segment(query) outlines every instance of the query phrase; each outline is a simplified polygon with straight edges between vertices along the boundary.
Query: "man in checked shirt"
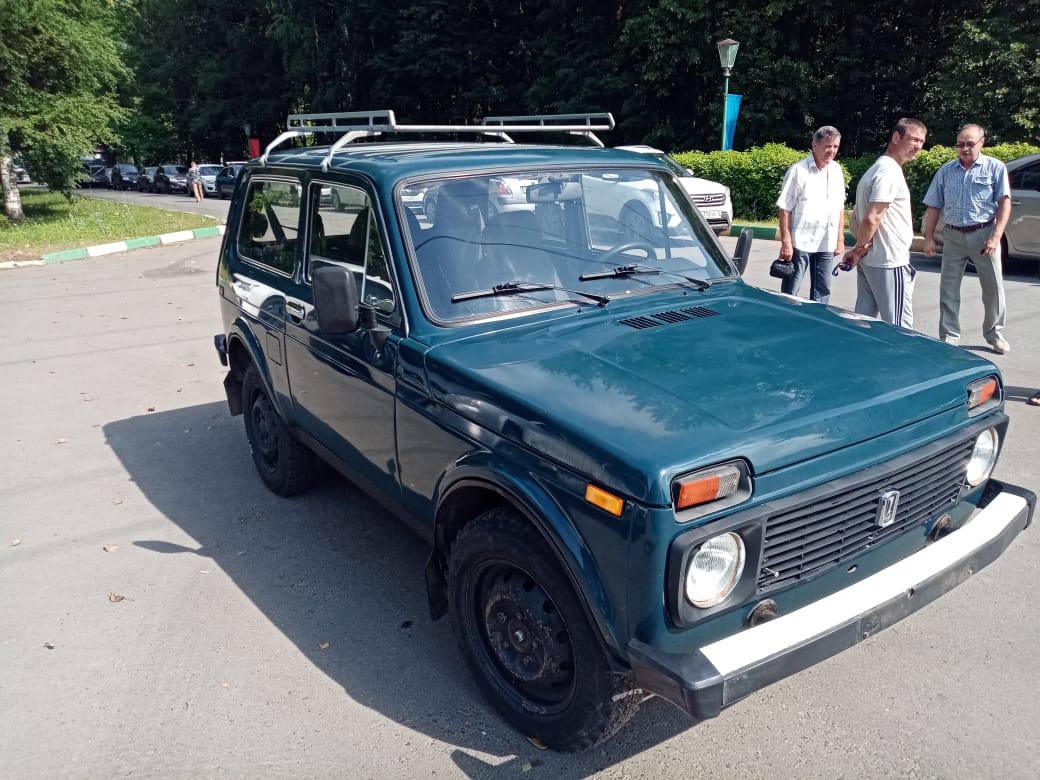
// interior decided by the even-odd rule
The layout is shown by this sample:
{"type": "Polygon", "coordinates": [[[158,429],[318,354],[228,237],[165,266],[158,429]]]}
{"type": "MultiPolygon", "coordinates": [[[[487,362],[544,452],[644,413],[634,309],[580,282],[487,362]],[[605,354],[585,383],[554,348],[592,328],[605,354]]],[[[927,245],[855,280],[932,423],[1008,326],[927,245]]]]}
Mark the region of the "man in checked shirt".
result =
{"type": "Polygon", "coordinates": [[[977,124],[965,124],[957,135],[957,158],[938,168],[923,201],[928,207],[924,225],[925,255],[936,255],[934,232],[941,213],[945,225],[940,288],[940,315],[939,334],[943,341],[957,345],[961,335],[959,316],[961,283],[968,259],[974,262],[981,287],[984,307],[983,336],[997,354],[1007,354],[1011,347],[1003,335],[1006,318],[1000,247],[1003,233],[1011,212],[1010,187],[1005,163],[981,153],[985,137],[985,130],[977,124]]]}

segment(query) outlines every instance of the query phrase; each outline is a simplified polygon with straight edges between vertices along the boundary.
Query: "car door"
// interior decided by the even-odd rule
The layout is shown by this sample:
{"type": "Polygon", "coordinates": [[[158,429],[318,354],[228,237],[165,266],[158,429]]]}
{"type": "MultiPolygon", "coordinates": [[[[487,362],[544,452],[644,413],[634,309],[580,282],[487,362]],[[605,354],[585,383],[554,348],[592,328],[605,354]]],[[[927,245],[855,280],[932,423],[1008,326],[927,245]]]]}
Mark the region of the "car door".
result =
{"type": "Polygon", "coordinates": [[[402,334],[402,316],[389,270],[387,243],[372,195],[362,182],[342,183],[315,181],[309,185],[307,201],[307,246],[298,294],[287,299],[286,356],[295,416],[301,426],[325,447],[386,496],[400,503],[394,421],[396,388],[394,374],[398,342],[402,334]],[[345,336],[326,336],[319,327],[310,280],[314,270],[325,265],[338,265],[353,272],[362,306],[372,309],[379,329],[390,329],[388,338],[365,327],[345,336]]]}
{"type": "Polygon", "coordinates": [[[1010,179],[1012,194],[1012,211],[1006,234],[1012,254],[1025,255],[1040,258],[1040,160],[1010,173],[1010,179]]]}

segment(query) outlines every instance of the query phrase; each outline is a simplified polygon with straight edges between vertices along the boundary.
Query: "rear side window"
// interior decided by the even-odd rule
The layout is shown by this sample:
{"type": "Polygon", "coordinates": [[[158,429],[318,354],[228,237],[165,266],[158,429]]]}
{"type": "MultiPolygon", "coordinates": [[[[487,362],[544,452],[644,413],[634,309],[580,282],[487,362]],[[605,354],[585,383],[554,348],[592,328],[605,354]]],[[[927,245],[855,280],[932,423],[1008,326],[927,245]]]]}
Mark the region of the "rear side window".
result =
{"type": "Polygon", "coordinates": [[[291,275],[294,267],[298,233],[301,186],[296,182],[255,180],[250,183],[246,198],[246,204],[238,240],[239,254],[245,258],[286,275],[291,275]]]}
{"type": "Polygon", "coordinates": [[[383,313],[394,311],[394,296],[386,256],[370,198],[363,190],[353,187],[315,182],[311,185],[308,275],[324,265],[337,265],[347,268],[354,274],[361,300],[383,313]]]}

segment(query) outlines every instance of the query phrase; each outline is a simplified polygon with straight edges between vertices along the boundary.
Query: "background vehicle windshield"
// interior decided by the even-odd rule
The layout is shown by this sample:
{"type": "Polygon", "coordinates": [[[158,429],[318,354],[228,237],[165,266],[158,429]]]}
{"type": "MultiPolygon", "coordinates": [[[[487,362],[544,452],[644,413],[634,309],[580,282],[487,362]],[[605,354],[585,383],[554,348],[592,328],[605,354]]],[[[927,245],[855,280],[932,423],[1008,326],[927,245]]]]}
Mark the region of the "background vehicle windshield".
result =
{"type": "Polygon", "coordinates": [[[648,292],[660,287],[688,284],[682,277],[709,280],[735,275],[735,270],[721,251],[709,228],[670,175],[656,169],[617,168],[564,171],[528,171],[412,183],[398,189],[400,212],[406,214],[413,260],[428,309],[436,321],[454,321],[583,301],[579,296],[555,289],[453,302],[454,295],[516,282],[554,285],[599,295],[616,296],[648,292]],[[661,271],[590,280],[580,277],[631,265],[661,271]]]}
{"type": "Polygon", "coordinates": [[[220,166],[216,165],[203,165],[199,166],[200,174],[204,176],[214,176],[218,174],[220,170],[220,166]]]}

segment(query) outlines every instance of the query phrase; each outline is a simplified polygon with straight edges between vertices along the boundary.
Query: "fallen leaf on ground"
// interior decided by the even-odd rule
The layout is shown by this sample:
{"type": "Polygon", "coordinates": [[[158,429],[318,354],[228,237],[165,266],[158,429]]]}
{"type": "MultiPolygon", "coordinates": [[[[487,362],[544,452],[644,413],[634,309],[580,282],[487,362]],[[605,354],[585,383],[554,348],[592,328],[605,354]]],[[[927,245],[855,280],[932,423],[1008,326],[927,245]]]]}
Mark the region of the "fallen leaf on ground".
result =
{"type": "Polygon", "coordinates": [[[119,545],[113,544],[107,544],[102,547],[104,551],[109,553],[117,551],[119,549],[119,545]]]}
{"type": "Polygon", "coordinates": [[[12,547],[20,545],[22,541],[19,537],[15,539],[11,540],[10,545],[12,547]]]}
{"type": "Polygon", "coordinates": [[[230,688],[230,683],[226,682],[221,682],[220,684],[222,688],[226,688],[224,689],[230,688]]]}
{"type": "Polygon", "coordinates": [[[56,443],[54,444],[58,445],[62,444],[67,443],[67,439],[65,438],[60,438],[54,442],[56,443]]]}
{"type": "Polygon", "coordinates": [[[531,736],[527,736],[526,739],[535,747],[540,750],[547,750],[547,746],[536,738],[531,736]]]}
{"type": "Polygon", "coordinates": [[[114,505],[119,505],[123,503],[125,499],[121,498],[116,499],[112,501],[114,505]]]}
{"type": "Polygon", "coordinates": [[[151,406],[147,408],[147,411],[152,412],[156,411],[154,406],[151,406]]]}
{"type": "Polygon", "coordinates": [[[323,642],[319,644],[319,649],[324,650],[328,649],[331,645],[331,643],[329,642],[323,642]]]}
{"type": "Polygon", "coordinates": [[[526,762],[521,766],[521,771],[526,773],[527,772],[531,771],[532,767],[532,763],[526,762]]]}
{"type": "Polygon", "coordinates": [[[114,593],[110,593],[108,597],[110,602],[114,603],[118,603],[126,599],[126,597],[122,595],[114,593]]]}
{"type": "Polygon", "coordinates": [[[43,646],[47,649],[54,649],[55,647],[54,643],[49,642],[45,642],[43,646]]]}

